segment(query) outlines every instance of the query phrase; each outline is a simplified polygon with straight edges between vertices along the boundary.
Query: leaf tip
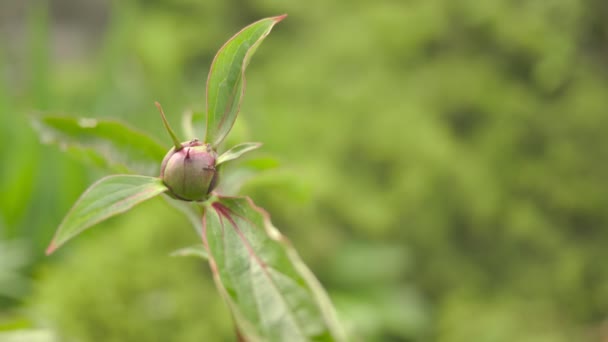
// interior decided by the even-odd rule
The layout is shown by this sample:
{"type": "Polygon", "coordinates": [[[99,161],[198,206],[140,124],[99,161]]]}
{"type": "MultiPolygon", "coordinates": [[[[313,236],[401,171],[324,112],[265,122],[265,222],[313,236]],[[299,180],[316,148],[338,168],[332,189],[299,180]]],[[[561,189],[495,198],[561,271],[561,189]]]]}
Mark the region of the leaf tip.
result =
{"type": "Polygon", "coordinates": [[[283,14],[275,17],[274,18],[275,23],[277,23],[281,21],[287,17],[289,15],[287,14],[283,14]]]}
{"type": "Polygon", "coordinates": [[[55,241],[54,239],[49,245],[45,252],[46,255],[49,256],[58,248],[58,246],[55,241]]]}

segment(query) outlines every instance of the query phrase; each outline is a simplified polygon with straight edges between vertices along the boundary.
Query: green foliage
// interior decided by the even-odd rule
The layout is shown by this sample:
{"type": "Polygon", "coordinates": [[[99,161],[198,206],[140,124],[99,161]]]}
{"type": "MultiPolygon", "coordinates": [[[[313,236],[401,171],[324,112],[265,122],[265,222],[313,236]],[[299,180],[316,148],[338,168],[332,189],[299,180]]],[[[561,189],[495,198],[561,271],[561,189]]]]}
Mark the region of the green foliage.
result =
{"type": "Polygon", "coordinates": [[[211,66],[207,83],[207,116],[205,140],[215,146],[220,144],[233,126],[240,108],[241,101],[245,91],[245,70],[251,58],[264,39],[270,32],[273,26],[286,17],[282,16],[263,19],[246,27],[229,40],[218,52],[211,66]]]}
{"type": "Polygon", "coordinates": [[[203,221],[203,237],[216,283],[232,310],[235,319],[243,336],[254,341],[312,341],[344,341],[346,338],[337,321],[332,304],[318,281],[300,258],[287,239],[273,226],[267,213],[255,206],[251,200],[244,198],[214,198],[206,208],[203,221]]]}
{"type": "Polygon", "coordinates": [[[113,219],[103,229],[90,231],[93,235],[98,234],[95,239],[81,239],[64,251],[58,251],[58,255],[63,257],[62,262],[43,269],[38,276],[41,280],[36,287],[36,295],[32,300],[33,316],[38,324],[58,333],[61,341],[77,340],[82,342],[107,341],[199,341],[213,335],[215,340],[230,340],[234,335],[229,313],[217,294],[207,267],[202,267],[200,259],[168,257],[169,252],[192,241],[196,237],[191,230],[181,229],[189,224],[182,216],[170,209],[161,200],[153,200],[143,204],[127,214],[113,219]]]}
{"type": "Polygon", "coordinates": [[[28,286],[27,279],[24,277],[22,268],[24,268],[28,263],[28,255],[27,250],[22,242],[16,241],[0,241],[0,296],[14,298],[18,298],[23,295],[28,286]]]}
{"type": "MultiPolygon", "coordinates": [[[[240,118],[225,142],[230,147],[241,141],[264,141],[266,154],[255,160],[234,161],[221,175],[242,180],[226,191],[243,191],[272,213],[275,225],[280,226],[331,293],[349,330],[363,341],[411,340],[478,341],[598,340],[605,337],[608,272],[605,266],[608,191],[606,187],[607,120],[606,2],[598,0],[521,1],[423,0],[404,1],[222,2],[187,0],[163,0],[154,2],[116,1],[100,10],[108,12],[108,23],[90,28],[98,20],[70,21],[70,15],[48,18],[43,5],[29,10],[26,35],[0,33],[7,44],[0,46],[0,151],[2,157],[0,210],[7,237],[19,237],[28,247],[31,270],[20,272],[26,275],[50,262],[49,276],[63,268],[64,259],[39,259],[58,222],[85,187],[100,176],[53,149],[39,145],[22,113],[35,109],[82,113],[100,118],[119,117],[131,125],[163,136],[158,120],[151,119],[150,104],[158,98],[171,114],[189,109],[202,115],[202,81],[216,49],[229,33],[268,13],[290,13],[290,18],[258,52],[247,73],[249,85],[240,118]],[[69,42],[69,49],[54,47],[51,60],[51,42],[69,42]]],[[[54,280],[58,296],[70,286],[70,279],[86,268],[54,280]]],[[[53,319],[78,319],[68,305],[57,305],[53,319]]],[[[86,246],[110,233],[106,228],[81,236],[86,246]]],[[[100,11],[86,11],[74,0],[80,18],[98,18],[100,11]]],[[[89,306],[91,326],[102,317],[94,304],[89,306]]],[[[191,295],[211,300],[217,294],[210,288],[191,295]]],[[[132,317],[122,313],[111,316],[125,328],[132,317]]],[[[117,248],[98,249],[99,259],[115,255],[117,248]]],[[[65,333],[80,329],[76,323],[62,326],[65,333]]],[[[136,220],[123,230],[144,230],[136,220]]],[[[111,280],[117,273],[95,270],[111,280]]],[[[199,114],[196,132],[205,126],[199,114]]],[[[179,230],[168,227],[163,238],[179,230]]],[[[191,244],[186,240],[167,250],[191,244]]]]}
{"type": "Polygon", "coordinates": [[[51,144],[57,144],[63,149],[75,153],[77,158],[84,161],[95,161],[94,165],[111,170],[125,170],[135,173],[143,173],[149,175],[158,174],[159,165],[158,160],[162,159],[166,152],[165,148],[147,135],[115,121],[101,120],[90,118],[80,118],[45,116],[35,116],[33,120],[33,125],[40,136],[41,141],[51,144]]]}
{"type": "Polygon", "coordinates": [[[195,128],[199,128],[199,132],[204,130],[200,130],[200,127],[206,127],[206,114],[199,112],[194,112],[191,110],[187,110],[182,116],[182,129],[183,133],[187,140],[198,139],[200,136],[195,128]]]}
{"type": "MultiPolygon", "coordinates": [[[[211,145],[195,140],[181,143],[172,129],[160,104],[156,102],[164,126],[175,145],[162,161],[160,177],[125,175],[108,176],[91,185],[80,197],[61,223],[47,250],[47,254],[52,253],[64,243],[92,226],[165,192],[172,197],[189,203],[173,202],[178,207],[182,207],[205,243],[206,253],[197,252],[193,248],[178,251],[176,255],[197,255],[209,259],[217,286],[230,308],[235,321],[239,339],[250,341],[282,341],[288,339],[303,341],[315,340],[342,341],[346,338],[338,323],[332,304],[318,281],[289,244],[272,225],[267,214],[257,207],[247,198],[223,197],[219,194],[206,201],[215,184],[217,166],[260,147],[260,143],[242,143],[230,149],[219,157],[211,145]],[[210,219],[211,224],[206,224],[211,208],[216,211],[215,221],[210,219]],[[250,287],[241,287],[242,276],[251,280],[250,287]],[[204,205],[208,210],[195,212],[189,209],[204,205]],[[224,227],[224,220],[231,222],[231,227],[224,227]],[[242,269],[250,269],[245,275],[242,269]]],[[[215,146],[221,142],[231,129],[237,115],[244,90],[244,72],[251,56],[274,25],[286,16],[262,20],[250,25],[232,37],[214,58],[208,83],[209,107],[206,136],[215,146]]],[[[70,119],[44,117],[33,122],[43,136],[52,134],[52,128],[65,134],[55,134],[50,140],[63,144],[73,144],[73,136],[83,135],[87,138],[102,138],[126,151],[130,146],[124,146],[125,139],[121,134],[130,133],[123,125],[113,124],[117,131],[107,130],[108,122],[99,129],[97,120],[80,121],[76,124],[70,119]]],[[[135,150],[148,150],[151,139],[144,137],[144,142],[131,147],[135,150]]],[[[192,130],[192,122],[185,122],[184,130],[188,135],[192,130]]],[[[98,143],[96,147],[102,157],[106,146],[98,143]]],[[[183,118],[188,121],[195,119],[194,115],[187,115],[183,118]]],[[[107,156],[109,165],[112,158],[111,153],[107,156]]]]}
{"type": "Polygon", "coordinates": [[[159,178],[131,175],[114,175],[103,178],[90,186],[81,196],[68,213],[60,225],[46,253],[51,253],[67,241],[94,225],[115,215],[126,212],[138,204],[167,191],[166,187],[159,178]]]}

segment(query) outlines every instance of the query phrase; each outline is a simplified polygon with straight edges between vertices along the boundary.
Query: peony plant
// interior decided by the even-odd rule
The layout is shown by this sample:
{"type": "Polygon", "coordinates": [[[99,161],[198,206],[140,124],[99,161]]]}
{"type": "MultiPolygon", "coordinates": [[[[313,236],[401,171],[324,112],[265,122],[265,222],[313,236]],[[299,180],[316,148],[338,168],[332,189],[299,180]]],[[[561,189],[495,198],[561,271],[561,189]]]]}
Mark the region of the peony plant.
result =
{"type": "MultiPolygon", "coordinates": [[[[160,104],[156,104],[173,145],[167,153],[151,138],[117,122],[91,119],[45,116],[36,118],[34,124],[45,141],[57,143],[87,160],[123,173],[105,177],[91,185],[79,198],[60,224],[47,250],[47,254],[51,254],[69,240],[105,219],[127,211],[136,205],[161,194],[172,204],[187,215],[200,236],[202,243],[179,251],[177,255],[198,255],[208,260],[217,288],[231,310],[240,341],[342,341],[346,339],[327,294],[286,238],[272,225],[269,215],[249,198],[226,196],[216,191],[221,181],[220,172],[228,162],[260,147],[261,143],[242,143],[220,154],[217,150],[235,123],[245,88],[244,72],[253,54],[274,26],[287,16],[264,18],[244,28],[230,39],[217,53],[212,63],[207,82],[206,125],[201,139],[180,140],[172,129],[160,104]],[[159,170],[158,175],[151,175],[149,170],[159,170]]],[[[187,131],[194,132],[204,127],[193,126],[199,122],[191,115],[186,117],[187,131]]]]}

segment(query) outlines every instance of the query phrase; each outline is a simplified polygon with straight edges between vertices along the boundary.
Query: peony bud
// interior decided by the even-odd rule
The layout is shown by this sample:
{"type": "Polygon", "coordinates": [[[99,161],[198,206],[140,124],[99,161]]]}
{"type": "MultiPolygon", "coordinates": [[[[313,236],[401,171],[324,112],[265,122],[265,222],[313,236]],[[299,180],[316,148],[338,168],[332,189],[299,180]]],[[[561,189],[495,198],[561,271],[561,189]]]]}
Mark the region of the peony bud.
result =
{"type": "Polygon", "coordinates": [[[201,201],[206,199],[217,183],[217,173],[215,165],[216,164],[217,154],[209,144],[204,144],[196,139],[191,141],[182,143],[180,149],[172,148],[167,154],[163,160],[161,166],[160,178],[169,189],[169,194],[178,199],[189,201],[201,201]]]}

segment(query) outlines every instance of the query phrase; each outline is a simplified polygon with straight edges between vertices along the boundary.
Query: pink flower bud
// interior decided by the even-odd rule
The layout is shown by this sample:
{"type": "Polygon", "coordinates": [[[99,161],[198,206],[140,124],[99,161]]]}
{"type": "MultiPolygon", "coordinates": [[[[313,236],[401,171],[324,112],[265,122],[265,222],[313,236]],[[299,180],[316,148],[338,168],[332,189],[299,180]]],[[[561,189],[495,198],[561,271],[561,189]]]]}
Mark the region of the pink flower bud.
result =
{"type": "Polygon", "coordinates": [[[217,157],[217,153],[212,148],[209,144],[204,144],[195,139],[191,141],[182,143],[180,149],[176,151],[175,147],[170,150],[162,161],[160,177],[169,189],[168,193],[175,198],[188,201],[202,201],[206,199],[217,183],[217,173],[215,165],[217,157]]]}

